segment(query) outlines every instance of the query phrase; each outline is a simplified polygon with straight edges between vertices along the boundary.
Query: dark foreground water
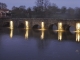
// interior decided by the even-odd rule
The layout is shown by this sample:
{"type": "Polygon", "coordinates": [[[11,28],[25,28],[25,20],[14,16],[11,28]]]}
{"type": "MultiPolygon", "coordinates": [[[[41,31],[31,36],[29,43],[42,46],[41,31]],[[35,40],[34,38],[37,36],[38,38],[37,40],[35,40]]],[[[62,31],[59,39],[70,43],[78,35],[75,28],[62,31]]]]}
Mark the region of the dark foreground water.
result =
{"type": "MultiPolygon", "coordinates": [[[[27,30],[25,31],[24,29],[20,30],[22,29],[17,29],[10,31],[12,30],[6,29],[4,29],[0,31],[0,60],[80,60],[80,43],[76,41],[77,37],[76,35],[80,35],[75,33],[73,34],[69,32],[66,32],[60,33],[47,30],[48,31],[43,31],[27,30]],[[59,39],[61,36],[59,38],[59,35],[63,35],[62,36],[62,39],[59,39]]],[[[78,40],[79,38],[80,36],[78,36],[78,40]]]]}

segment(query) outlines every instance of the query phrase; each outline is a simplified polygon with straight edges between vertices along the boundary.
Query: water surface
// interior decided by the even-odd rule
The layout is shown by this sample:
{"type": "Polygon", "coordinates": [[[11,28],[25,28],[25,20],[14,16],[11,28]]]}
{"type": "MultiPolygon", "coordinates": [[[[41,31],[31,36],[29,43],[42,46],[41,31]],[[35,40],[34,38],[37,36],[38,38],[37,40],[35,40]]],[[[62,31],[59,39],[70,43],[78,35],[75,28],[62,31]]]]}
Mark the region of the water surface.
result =
{"type": "Polygon", "coordinates": [[[0,60],[80,60],[80,44],[76,39],[76,33],[72,34],[74,33],[67,32],[63,32],[61,33],[48,30],[45,31],[33,30],[17,29],[12,30],[12,31],[9,29],[2,29],[0,32],[0,60]],[[59,37],[59,34],[63,36],[59,37]],[[60,38],[62,39],[59,39],[60,38]]]}

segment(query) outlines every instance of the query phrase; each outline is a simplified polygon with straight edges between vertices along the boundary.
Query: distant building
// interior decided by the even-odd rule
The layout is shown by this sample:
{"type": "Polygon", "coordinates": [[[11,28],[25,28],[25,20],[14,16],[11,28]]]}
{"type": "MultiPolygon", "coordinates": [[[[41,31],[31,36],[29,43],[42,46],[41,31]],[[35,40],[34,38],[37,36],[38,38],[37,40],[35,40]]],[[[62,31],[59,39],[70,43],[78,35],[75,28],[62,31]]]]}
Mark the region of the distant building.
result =
{"type": "Polygon", "coordinates": [[[0,9],[0,18],[9,18],[11,15],[10,10],[6,9],[0,9]]]}

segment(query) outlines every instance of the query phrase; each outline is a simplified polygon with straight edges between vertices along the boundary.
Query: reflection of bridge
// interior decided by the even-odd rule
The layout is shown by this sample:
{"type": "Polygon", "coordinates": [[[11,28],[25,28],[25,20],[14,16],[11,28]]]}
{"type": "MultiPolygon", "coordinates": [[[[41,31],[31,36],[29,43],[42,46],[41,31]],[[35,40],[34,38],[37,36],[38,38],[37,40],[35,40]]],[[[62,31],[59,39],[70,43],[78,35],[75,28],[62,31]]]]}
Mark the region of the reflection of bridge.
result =
{"type": "Polygon", "coordinates": [[[78,41],[76,40],[77,38],[80,43],[80,37],[79,39],[80,35],[80,34],[76,33],[72,34],[74,33],[68,32],[59,32],[61,31],[56,32],[51,30],[47,30],[43,31],[30,29],[31,30],[20,29],[16,29],[12,30],[14,29],[11,30],[4,28],[2,29],[2,33],[10,34],[10,38],[14,38],[15,35],[19,35],[24,37],[25,35],[25,39],[27,39],[31,37],[37,38],[43,40],[49,40],[47,39],[53,40],[57,40],[62,41],[67,40],[78,41]],[[60,35],[60,33],[61,33],[61,34],[60,35]],[[42,34],[43,34],[43,35],[42,36],[42,34]],[[76,36],[77,35],[79,36],[76,36]]]}
{"type": "MultiPolygon", "coordinates": [[[[44,23],[45,28],[52,28],[54,24],[55,25],[58,26],[56,25],[60,22],[62,22],[63,26],[63,27],[66,31],[67,28],[68,30],[70,26],[74,26],[72,27],[76,28],[76,23],[79,23],[80,21],[80,20],[71,20],[65,19],[67,20],[57,19],[53,19],[49,18],[51,19],[47,18],[42,18],[44,19],[40,18],[29,18],[31,19],[25,18],[14,18],[10,19],[1,19],[1,21],[0,26],[7,25],[5,24],[10,23],[10,21],[13,21],[14,25],[14,27],[17,27],[21,25],[24,25],[25,28],[25,21],[28,21],[29,23],[29,27],[31,28],[35,26],[38,27],[36,26],[41,26],[41,22],[45,22],[44,23]]],[[[10,24],[8,24],[8,25],[9,25],[10,24]]]]}

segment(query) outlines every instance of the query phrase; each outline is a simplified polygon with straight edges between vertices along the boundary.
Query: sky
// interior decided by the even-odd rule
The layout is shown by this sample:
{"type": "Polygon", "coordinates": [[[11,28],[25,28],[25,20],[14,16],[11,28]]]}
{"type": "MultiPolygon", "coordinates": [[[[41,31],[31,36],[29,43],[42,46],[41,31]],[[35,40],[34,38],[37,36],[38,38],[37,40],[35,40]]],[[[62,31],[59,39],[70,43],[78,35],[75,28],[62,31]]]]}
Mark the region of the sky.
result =
{"type": "MultiPolygon", "coordinates": [[[[14,6],[19,7],[21,5],[25,5],[27,7],[25,8],[31,7],[37,5],[35,4],[36,0],[0,0],[0,2],[5,3],[6,3],[8,7],[6,8],[11,9],[13,5],[14,6]]],[[[62,6],[66,6],[67,8],[72,7],[72,8],[79,7],[80,7],[80,0],[50,0],[51,3],[55,3],[60,9],[62,6]]]]}

